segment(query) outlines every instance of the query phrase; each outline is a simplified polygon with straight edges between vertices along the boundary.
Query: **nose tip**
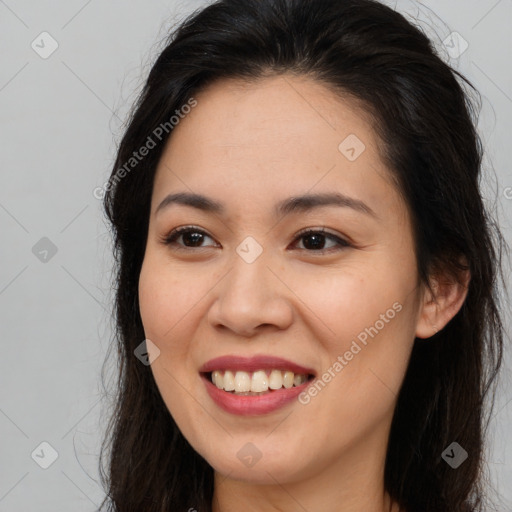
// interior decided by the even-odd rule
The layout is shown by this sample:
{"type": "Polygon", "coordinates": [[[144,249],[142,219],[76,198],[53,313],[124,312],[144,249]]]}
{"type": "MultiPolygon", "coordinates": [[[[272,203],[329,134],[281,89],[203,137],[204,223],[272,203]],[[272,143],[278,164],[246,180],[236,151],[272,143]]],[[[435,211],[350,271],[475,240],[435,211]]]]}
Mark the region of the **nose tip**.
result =
{"type": "Polygon", "coordinates": [[[273,329],[284,329],[289,326],[293,318],[293,314],[290,302],[286,294],[286,289],[262,260],[249,264],[244,261],[240,260],[234,266],[225,280],[217,289],[217,296],[210,309],[208,315],[210,324],[218,328],[224,327],[247,339],[264,330],[273,329]]]}

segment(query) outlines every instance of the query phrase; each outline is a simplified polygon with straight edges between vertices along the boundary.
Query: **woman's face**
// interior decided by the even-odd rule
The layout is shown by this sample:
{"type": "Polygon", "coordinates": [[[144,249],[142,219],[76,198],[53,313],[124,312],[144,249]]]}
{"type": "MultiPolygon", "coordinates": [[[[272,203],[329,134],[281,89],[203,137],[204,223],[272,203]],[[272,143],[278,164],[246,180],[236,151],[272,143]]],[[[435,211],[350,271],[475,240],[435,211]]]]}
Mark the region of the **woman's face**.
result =
{"type": "Polygon", "coordinates": [[[265,483],[302,481],[339,464],[361,472],[373,460],[382,470],[390,422],[419,322],[420,296],[409,215],[379,156],[376,136],[367,118],[350,99],[346,101],[311,79],[282,75],[249,84],[231,80],[216,83],[195,97],[197,104],[174,128],[155,175],[147,244],[139,285],[140,310],[146,338],[150,340],[151,369],[165,404],[185,437],[216,471],[236,479],[265,483]],[[164,242],[175,229],[187,226],[190,230],[164,242]],[[262,394],[240,394],[252,386],[262,394]],[[173,194],[182,194],[177,200],[160,203],[173,194]],[[189,202],[191,193],[207,199],[189,202]],[[211,382],[211,372],[215,370],[216,385],[211,382]]]}

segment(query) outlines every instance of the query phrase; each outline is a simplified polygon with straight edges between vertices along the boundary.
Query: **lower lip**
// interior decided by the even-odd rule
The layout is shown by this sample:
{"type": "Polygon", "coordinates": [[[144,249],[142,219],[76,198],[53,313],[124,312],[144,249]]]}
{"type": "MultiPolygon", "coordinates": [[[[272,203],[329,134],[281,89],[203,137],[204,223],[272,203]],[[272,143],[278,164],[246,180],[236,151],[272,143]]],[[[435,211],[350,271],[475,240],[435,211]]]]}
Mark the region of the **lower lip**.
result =
{"type": "Polygon", "coordinates": [[[298,397],[313,380],[309,380],[299,386],[286,389],[286,388],[275,391],[271,391],[265,394],[252,396],[246,395],[239,395],[217,388],[205,375],[201,375],[206,387],[207,391],[214,402],[222,409],[230,413],[245,416],[249,416],[267,414],[283,407],[298,397]]]}

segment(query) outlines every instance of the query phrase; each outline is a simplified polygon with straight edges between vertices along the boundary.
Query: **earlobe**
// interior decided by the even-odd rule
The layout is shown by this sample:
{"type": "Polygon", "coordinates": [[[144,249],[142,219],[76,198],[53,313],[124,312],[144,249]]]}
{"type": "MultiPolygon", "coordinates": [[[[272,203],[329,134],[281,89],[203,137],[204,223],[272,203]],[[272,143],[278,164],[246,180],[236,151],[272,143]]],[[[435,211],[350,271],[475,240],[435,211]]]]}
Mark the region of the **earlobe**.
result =
{"type": "Polygon", "coordinates": [[[416,337],[424,339],[431,337],[444,328],[449,322],[460,310],[466,298],[470,280],[470,273],[468,269],[459,274],[459,280],[445,275],[432,277],[431,282],[432,292],[426,286],[418,317],[416,332],[416,337]]]}

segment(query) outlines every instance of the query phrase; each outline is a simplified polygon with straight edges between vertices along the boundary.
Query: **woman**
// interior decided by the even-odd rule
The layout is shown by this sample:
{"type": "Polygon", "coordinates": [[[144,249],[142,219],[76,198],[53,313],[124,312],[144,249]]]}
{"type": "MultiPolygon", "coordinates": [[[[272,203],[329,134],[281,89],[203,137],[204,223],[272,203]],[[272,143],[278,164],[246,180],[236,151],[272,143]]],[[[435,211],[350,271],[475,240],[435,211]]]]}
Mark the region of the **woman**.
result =
{"type": "Polygon", "coordinates": [[[485,398],[500,365],[503,335],[495,288],[502,237],[483,207],[479,184],[482,149],[474,124],[474,108],[461,84],[472,85],[437,56],[426,36],[392,9],[372,0],[220,0],[190,17],[179,27],[154,65],[120,145],[103,204],[114,231],[118,267],[116,305],[120,366],[118,400],[104,447],[110,449],[107,481],[109,510],[124,511],[385,511],[479,511],[486,505],[481,485],[485,398]]]}

